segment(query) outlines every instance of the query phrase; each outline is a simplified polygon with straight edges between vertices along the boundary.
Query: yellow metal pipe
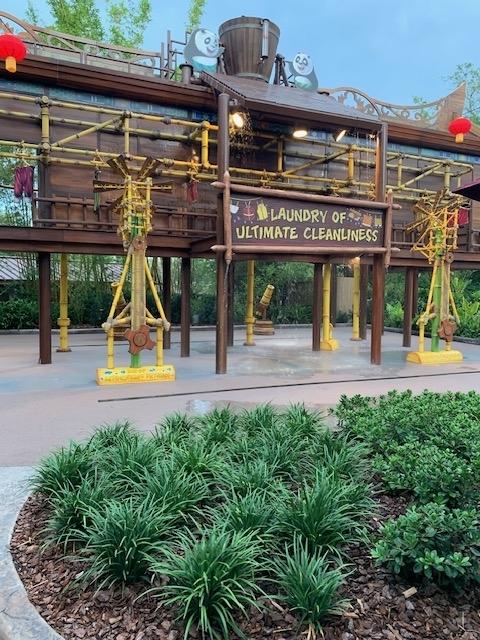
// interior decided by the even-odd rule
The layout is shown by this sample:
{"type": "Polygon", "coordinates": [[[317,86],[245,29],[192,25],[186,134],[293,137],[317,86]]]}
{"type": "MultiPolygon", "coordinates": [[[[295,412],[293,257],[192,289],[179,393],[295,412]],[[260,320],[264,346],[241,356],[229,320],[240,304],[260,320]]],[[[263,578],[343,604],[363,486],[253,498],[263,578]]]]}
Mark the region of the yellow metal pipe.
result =
{"type": "Polygon", "coordinates": [[[254,312],[254,293],[255,271],[255,263],[252,259],[247,262],[247,301],[245,321],[246,327],[246,339],[244,343],[245,346],[255,346],[253,330],[255,321],[254,312]]]}
{"type": "Polygon", "coordinates": [[[210,124],[206,121],[202,122],[201,135],[201,164],[203,168],[210,168],[209,157],[209,130],[210,124]]]}
{"type": "Polygon", "coordinates": [[[80,132],[73,134],[55,142],[51,144],[52,148],[62,146],[69,142],[80,138],[100,130],[105,127],[119,122],[119,118],[114,118],[101,123],[99,123],[88,128],[80,132]]]}
{"type": "Polygon", "coordinates": [[[115,312],[117,306],[120,299],[128,272],[130,264],[131,258],[131,253],[129,252],[126,257],[124,265],[120,279],[117,287],[115,293],[107,320],[110,321],[113,319],[115,312]]]}
{"type": "Polygon", "coordinates": [[[355,147],[353,146],[349,148],[348,153],[347,175],[347,179],[352,182],[354,181],[355,169],[355,147]]]}
{"type": "Polygon", "coordinates": [[[170,323],[167,319],[164,312],[163,306],[157,292],[155,284],[148,264],[147,258],[145,258],[145,273],[159,314],[163,322],[163,325],[166,331],[169,331],[170,327],[170,323]]]}
{"type": "Polygon", "coordinates": [[[68,317],[68,254],[61,254],[60,259],[60,270],[59,293],[59,309],[60,313],[57,322],[60,329],[59,342],[59,347],[56,352],[70,352],[69,343],[68,328],[70,325],[70,320],[68,317]]]}
{"type": "Polygon", "coordinates": [[[355,258],[353,262],[353,292],[352,315],[352,336],[351,340],[356,341],[360,341],[360,269],[360,258],[355,258]]]}
{"type": "Polygon", "coordinates": [[[107,368],[113,369],[115,365],[114,358],[114,331],[112,326],[107,332],[107,368]]]}
{"type": "Polygon", "coordinates": [[[156,331],[156,367],[162,367],[164,363],[163,360],[163,326],[157,326],[156,331]]]}
{"type": "Polygon", "coordinates": [[[331,284],[332,267],[330,263],[325,263],[323,266],[323,294],[322,317],[322,338],[320,344],[320,350],[332,351],[338,349],[338,342],[333,339],[332,330],[330,319],[331,284]]]}
{"type": "Polygon", "coordinates": [[[130,115],[127,113],[125,113],[123,118],[122,118],[124,138],[124,152],[125,156],[130,157],[130,115]]]}
{"type": "Polygon", "coordinates": [[[41,145],[48,145],[50,142],[50,124],[49,101],[48,97],[44,96],[40,99],[41,110],[40,108],[41,116],[41,145]]]}
{"type": "Polygon", "coordinates": [[[284,140],[281,136],[277,142],[277,172],[279,173],[283,173],[284,169],[284,140]]]}

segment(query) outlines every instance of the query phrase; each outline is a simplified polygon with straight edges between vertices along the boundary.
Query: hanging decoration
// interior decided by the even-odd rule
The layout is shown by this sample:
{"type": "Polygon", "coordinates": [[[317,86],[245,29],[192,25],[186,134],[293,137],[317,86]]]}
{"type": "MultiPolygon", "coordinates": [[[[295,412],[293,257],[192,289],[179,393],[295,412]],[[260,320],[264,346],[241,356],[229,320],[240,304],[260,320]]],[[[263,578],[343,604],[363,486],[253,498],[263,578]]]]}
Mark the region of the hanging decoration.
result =
{"type": "Polygon", "coordinates": [[[464,140],[464,135],[470,132],[472,127],[472,123],[469,118],[463,117],[458,117],[451,121],[448,128],[449,132],[453,135],[455,135],[455,143],[462,143],[464,140]]]}
{"type": "Polygon", "coordinates": [[[23,41],[15,35],[9,33],[0,35],[0,59],[5,60],[5,67],[8,72],[12,73],[16,73],[17,63],[23,60],[28,52],[23,41]]]}
{"type": "Polygon", "coordinates": [[[24,196],[32,199],[34,187],[34,167],[29,165],[15,167],[14,173],[14,194],[16,198],[20,198],[24,196]]]}

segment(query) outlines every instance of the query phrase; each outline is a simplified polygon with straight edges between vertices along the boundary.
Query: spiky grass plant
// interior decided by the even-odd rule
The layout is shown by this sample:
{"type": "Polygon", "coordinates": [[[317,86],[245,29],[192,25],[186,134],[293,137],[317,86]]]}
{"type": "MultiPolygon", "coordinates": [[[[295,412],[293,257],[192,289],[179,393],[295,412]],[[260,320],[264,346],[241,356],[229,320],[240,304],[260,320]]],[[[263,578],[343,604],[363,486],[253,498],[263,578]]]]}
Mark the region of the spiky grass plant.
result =
{"type": "Polygon", "coordinates": [[[222,449],[219,445],[211,444],[207,444],[204,440],[191,438],[183,442],[172,446],[171,459],[172,464],[178,469],[188,474],[198,475],[208,479],[211,479],[220,473],[224,466],[223,453],[222,449]]]}
{"type": "Polygon", "coordinates": [[[239,417],[239,427],[249,438],[272,428],[277,422],[279,415],[277,411],[269,404],[257,405],[254,409],[243,411],[239,417]]]}
{"type": "Polygon", "coordinates": [[[307,440],[315,437],[319,431],[325,429],[323,419],[319,412],[307,409],[304,404],[292,404],[282,416],[282,421],[284,426],[285,432],[294,437],[303,440],[307,440]]]}
{"type": "Polygon", "coordinates": [[[176,412],[167,416],[156,426],[154,434],[154,439],[159,447],[163,448],[167,453],[171,450],[171,446],[185,441],[194,433],[197,425],[196,419],[194,417],[182,412],[176,412]]]}
{"type": "Polygon", "coordinates": [[[153,571],[168,578],[168,582],[156,591],[166,604],[175,605],[184,624],[184,638],[188,637],[191,629],[198,628],[203,638],[219,638],[228,639],[232,637],[231,631],[238,632],[233,613],[238,613],[246,616],[248,607],[257,606],[258,587],[256,583],[256,575],[260,568],[260,558],[261,548],[253,533],[243,532],[230,532],[216,528],[203,532],[198,541],[192,534],[180,533],[178,549],[166,548],[163,559],[152,564],[153,571]]]}
{"type": "Polygon", "coordinates": [[[252,459],[233,466],[225,465],[218,478],[220,485],[227,489],[231,489],[241,496],[251,491],[260,490],[273,490],[278,484],[278,480],[276,477],[276,466],[270,465],[263,459],[252,459]]]}
{"type": "Polygon", "coordinates": [[[44,529],[47,546],[56,545],[62,545],[65,549],[68,545],[79,543],[82,535],[88,531],[91,521],[91,512],[100,508],[109,495],[109,487],[107,483],[99,481],[92,475],[92,479],[84,480],[78,487],[64,488],[52,497],[50,504],[50,515],[44,529]]]}
{"type": "Polygon", "coordinates": [[[105,425],[96,429],[90,439],[87,446],[93,452],[116,447],[123,441],[137,441],[140,435],[129,421],[118,421],[110,425],[105,425]]]}
{"type": "Polygon", "coordinates": [[[230,408],[226,407],[221,409],[216,408],[200,418],[200,424],[202,437],[208,446],[227,443],[233,439],[236,433],[237,416],[230,408]]]}
{"type": "Polygon", "coordinates": [[[30,483],[32,490],[41,494],[50,501],[63,491],[73,489],[79,486],[92,472],[93,466],[92,457],[88,454],[88,448],[73,442],[66,448],[62,448],[42,459],[30,483]]]}
{"type": "Polygon", "coordinates": [[[297,494],[290,498],[282,509],[279,519],[280,531],[287,540],[298,537],[304,540],[309,550],[339,554],[345,544],[365,539],[365,519],[370,515],[372,503],[366,491],[360,491],[356,485],[344,481],[324,469],[319,469],[312,486],[305,484],[298,490],[297,494]]]}
{"type": "Polygon", "coordinates": [[[215,510],[213,517],[218,526],[224,526],[227,530],[239,532],[242,531],[253,531],[265,538],[268,537],[275,527],[276,507],[280,498],[279,496],[275,497],[262,490],[249,490],[244,495],[239,494],[234,491],[225,495],[225,502],[215,510]]]}
{"type": "Polygon", "coordinates": [[[368,458],[369,450],[365,444],[351,439],[342,434],[334,434],[329,431],[319,434],[308,450],[309,463],[304,467],[306,471],[315,474],[319,466],[323,467],[338,477],[357,482],[367,482],[372,478],[371,465],[368,458]]]}
{"type": "Polygon", "coordinates": [[[202,475],[192,475],[172,464],[171,461],[166,460],[158,464],[152,472],[147,472],[134,488],[134,493],[140,496],[150,495],[162,511],[171,515],[173,523],[196,511],[199,504],[206,500],[210,493],[208,483],[202,475]]]}
{"type": "Polygon", "coordinates": [[[330,614],[341,614],[346,606],[347,601],[338,597],[338,590],[343,581],[343,576],[340,568],[333,568],[325,555],[318,551],[312,552],[301,539],[295,538],[291,547],[286,547],[284,557],[280,557],[275,560],[272,567],[275,582],[279,589],[279,594],[273,598],[287,603],[293,613],[297,616],[299,625],[308,624],[308,631],[307,638],[314,639],[321,630],[326,616],[330,614]]]}
{"type": "Polygon", "coordinates": [[[116,446],[99,453],[98,466],[110,479],[115,488],[117,496],[122,497],[129,494],[143,477],[146,472],[153,472],[161,456],[161,452],[158,448],[154,439],[141,436],[133,439],[122,439],[116,446]]]}
{"type": "Polygon", "coordinates": [[[150,496],[139,503],[130,497],[122,501],[110,500],[88,514],[90,521],[88,529],[79,533],[78,538],[84,545],[76,557],[85,563],[86,567],[79,577],[82,582],[89,584],[95,583],[99,589],[111,588],[115,584],[127,585],[148,579],[149,567],[153,557],[159,553],[164,545],[163,539],[170,533],[172,522],[169,514],[162,511],[150,496]]]}

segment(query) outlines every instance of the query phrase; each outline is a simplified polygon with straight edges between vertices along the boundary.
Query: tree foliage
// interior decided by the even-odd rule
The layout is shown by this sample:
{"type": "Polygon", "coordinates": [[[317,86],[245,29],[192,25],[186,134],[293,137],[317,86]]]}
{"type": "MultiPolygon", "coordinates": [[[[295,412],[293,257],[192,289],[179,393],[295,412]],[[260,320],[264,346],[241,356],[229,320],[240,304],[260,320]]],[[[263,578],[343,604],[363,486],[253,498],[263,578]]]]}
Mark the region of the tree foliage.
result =
{"type": "MultiPolygon", "coordinates": [[[[151,19],[151,0],[107,0],[106,16],[102,14],[98,3],[94,0],[46,0],[53,20],[49,27],[60,32],[127,47],[138,47],[142,44],[145,29],[151,19]]],[[[27,12],[27,18],[32,22],[37,24],[41,22],[39,5],[35,0],[29,0],[27,12]]]]}
{"type": "Polygon", "coordinates": [[[192,31],[200,27],[200,25],[204,12],[206,4],[206,0],[191,0],[188,12],[188,17],[187,30],[192,31]]]}
{"type": "Polygon", "coordinates": [[[480,68],[470,62],[465,62],[457,66],[452,74],[448,78],[456,87],[465,81],[467,84],[467,93],[464,114],[470,118],[475,124],[480,124],[480,68]]]}

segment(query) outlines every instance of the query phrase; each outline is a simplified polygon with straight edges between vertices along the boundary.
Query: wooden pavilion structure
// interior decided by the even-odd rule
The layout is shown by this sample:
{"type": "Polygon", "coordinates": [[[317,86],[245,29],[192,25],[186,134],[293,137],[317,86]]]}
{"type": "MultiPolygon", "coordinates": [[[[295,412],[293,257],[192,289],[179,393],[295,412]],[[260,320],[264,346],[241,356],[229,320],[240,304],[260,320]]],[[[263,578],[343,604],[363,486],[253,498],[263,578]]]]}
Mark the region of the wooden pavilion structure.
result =
{"type": "MultiPolygon", "coordinates": [[[[409,346],[417,273],[425,264],[419,256],[409,252],[414,240],[407,232],[413,206],[421,194],[477,178],[480,159],[480,140],[473,131],[459,151],[447,130],[449,119],[463,110],[464,87],[434,104],[402,108],[376,101],[351,87],[311,92],[221,73],[204,72],[193,78],[190,67],[179,64],[179,43],[168,34],[166,46],[159,52],[145,52],[106,45],[38,28],[0,11],[0,28],[20,32],[30,50],[14,77],[0,73],[0,156],[35,166],[37,178],[31,226],[0,226],[0,250],[38,253],[40,310],[40,363],[51,362],[50,289],[50,254],[123,254],[108,196],[95,200],[92,190],[93,178],[111,179],[107,160],[122,153],[139,166],[148,155],[159,160],[158,174],[173,181],[172,194],[155,194],[153,231],[149,236],[149,255],[163,258],[163,299],[166,315],[170,314],[170,258],[181,257],[181,356],[190,354],[190,286],[191,260],[199,257],[217,260],[217,311],[216,372],[227,371],[227,348],[233,339],[233,262],[240,260],[293,260],[314,264],[312,348],[321,348],[322,268],[361,258],[361,334],[365,337],[367,279],[371,267],[373,290],[371,362],[381,363],[385,267],[406,269],[404,345],[409,346]],[[300,210],[342,211],[354,224],[377,220],[377,241],[365,240],[366,235],[350,234],[358,240],[347,242],[331,231],[332,240],[305,241],[307,237],[278,241],[235,242],[230,216],[232,200],[244,196],[270,199],[271,211],[286,202],[300,210]],[[230,115],[239,109],[248,117],[248,130],[234,131],[230,115]],[[190,200],[184,188],[192,181],[198,184],[198,197],[190,200]],[[298,124],[310,131],[303,141],[291,136],[298,124]],[[348,132],[341,142],[336,140],[339,130],[348,132]]],[[[455,268],[476,268],[480,261],[480,211],[472,204],[467,225],[461,229],[455,268]]]]}

